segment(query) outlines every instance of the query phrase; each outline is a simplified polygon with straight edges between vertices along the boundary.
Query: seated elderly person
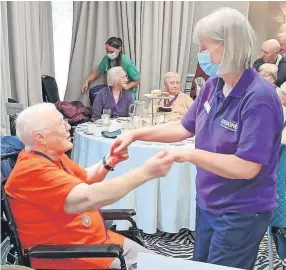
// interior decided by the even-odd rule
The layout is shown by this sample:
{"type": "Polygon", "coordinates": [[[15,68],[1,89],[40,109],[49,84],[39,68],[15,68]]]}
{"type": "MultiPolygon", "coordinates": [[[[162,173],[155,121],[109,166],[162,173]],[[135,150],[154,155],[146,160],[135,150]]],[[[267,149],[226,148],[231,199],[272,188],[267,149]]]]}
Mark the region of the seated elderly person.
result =
{"type": "Polygon", "coordinates": [[[94,101],[93,106],[92,114],[93,118],[98,119],[100,118],[103,112],[103,109],[111,109],[111,117],[127,117],[128,115],[129,106],[133,103],[132,96],[130,92],[126,90],[128,82],[127,77],[125,72],[121,66],[117,66],[110,69],[107,74],[107,82],[108,86],[100,90],[97,95],[94,101]]]}
{"type": "Polygon", "coordinates": [[[266,41],[262,44],[261,51],[261,58],[257,59],[254,63],[253,65],[256,70],[259,71],[260,66],[265,63],[274,64],[278,67],[277,79],[275,84],[279,87],[286,81],[286,58],[279,54],[280,49],[280,45],[278,41],[274,39],[271,39],[266,41]]]}
{"type": "MultiPolygon", "coordinates": [[[[120,199],[132,190],[152,179],[165,176],[172,165],[173,158],[167,151],[161,152],[148,160],[141,166],[121,176],[102,182],[108,172],[120,162],[128,159],[128,152],[124,151],[116,155],[109,153],[100,162],[85,169],[81,167],[71,160],[64,153],[72,148],[69,131],[70,126],[56,109],[54,105],[49,103],[44,103],[31,106],[20,113],[16,122],[17,134],[26,147],[19,155],[17,162],[5,186],[8,196],[22,246],[29,249],[35,245],[40,244],[106,244],[113,243],[123,245],[124,255],[128,266],[136,264],[138,252],[151,252],[143,247],[119,234],[107,230],[100,212],[100,208],[113,203],[120,199]]],[[[47,260],[32,259],[32,267],[36,269],[103,269],[107,268],[118,269],[120,265],[118,259],[108,258],[81,258],[79,259],[47,260]]]]}
{"type": "MultiPolygon", "coordinates": [[[[180,74],[173,72],[169,72],[165,74],[164,79],[164,83],[165,89],[170,95],[169,101],[168,99],[156,99],[152,102],[154,102],[154,111],[157,111],[158,107],[169,107],[173,110],[170,114],[171,118],[174,118],[181,119],[182,117],[187,111],[192,104],[193,103],[193,99],[188,95],[184,93],[180,92],[181,81],[181,77],[180,74]]],[[[150,101],[149,107],[149,111],[153,110],[152,109],[152,105],[150,101]]]]}
{"type": "MultiPolygon", "coordinates": [[[[277,79],[278,67],[274,64],[264,64],[260,66],[259,71],[259,72],[266,80],[275,85],[275,83],[277,79]]],[[[286,121],[286,82],[282,84],[280,88],[276,86],[277,87],[275,87],[281,101],[282,106],[283,110],[284,117],[284,121],[286,121]]]]}

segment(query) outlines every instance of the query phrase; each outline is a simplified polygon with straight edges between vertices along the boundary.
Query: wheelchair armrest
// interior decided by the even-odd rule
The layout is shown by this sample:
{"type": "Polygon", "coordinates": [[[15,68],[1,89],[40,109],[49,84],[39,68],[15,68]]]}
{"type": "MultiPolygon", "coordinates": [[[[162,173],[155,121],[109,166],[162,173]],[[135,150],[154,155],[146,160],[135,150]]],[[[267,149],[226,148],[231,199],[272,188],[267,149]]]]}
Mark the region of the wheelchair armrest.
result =
{"type": "Polygon", "coordinates": [[[1,160],[3,160],[13,157],[17,157],[19,154],[19,152],[13,152],[9,153],[1,153],[1,160]]]}
{"type": "Polygon", "coordinates": [[[67,245],[39,245],[32,247],[29,253],[29,258],[48,259],[55,259],[78,258],[102,258],[106,257],[113,258],[118,258],[123,255],[123,249],[120,245],[112,244],[72,244],[67,245]]]}
{"type": "Polygon", "coordinates": [[[101,209],[101,213],[104,219],[107,220],[129,220],[132,216],[136,215],[136,211],[133,209],[101,209]]]}

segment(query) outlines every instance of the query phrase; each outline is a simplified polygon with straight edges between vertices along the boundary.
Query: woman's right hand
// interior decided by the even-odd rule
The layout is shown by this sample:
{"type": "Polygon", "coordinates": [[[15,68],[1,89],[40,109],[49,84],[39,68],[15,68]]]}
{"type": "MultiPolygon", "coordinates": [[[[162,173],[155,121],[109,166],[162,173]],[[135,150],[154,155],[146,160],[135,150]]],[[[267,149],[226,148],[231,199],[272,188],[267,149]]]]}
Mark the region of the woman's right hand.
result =
{"type": "Polygon", "coordinates": [[[89,86],[89,82],[87,81],[86,81],[83,86],[81,90],[82,93],[86,92],[88,90],[89,86]]]}
{"type": "Polygon", "coordinates": [[[126,151],[126,150],[130,144],[134,141],[134,138],[132,132],[125,134],[116,138],[113,142],[111,146],[111,147],[110,151],[111,155],[121,154],[122,152],[126,151]]]}
{"type": "Polygon", "coordinates": [[[144,175],[145,174],[147,174],[148,178],[148,179],[152,179],[161,177],[165,177],[169,171],[174,161],[174,157],[170,152],[166,151],[162,151],[146,161],[142,167],[144,175]]]}

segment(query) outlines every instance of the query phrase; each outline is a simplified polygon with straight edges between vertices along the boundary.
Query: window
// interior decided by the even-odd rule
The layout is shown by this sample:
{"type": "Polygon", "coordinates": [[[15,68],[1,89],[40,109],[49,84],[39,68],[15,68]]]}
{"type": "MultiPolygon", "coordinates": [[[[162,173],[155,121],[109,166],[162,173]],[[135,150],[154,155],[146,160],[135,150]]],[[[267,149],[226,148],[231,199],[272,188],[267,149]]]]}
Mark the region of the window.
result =
{"type": "Polygon", "coordinates": [[[55,68],[55,77],[58,87],[60,100],[63,100],[66,89],[68,75],[70,56],[71,44],[72,34],[73,12],[73,1],[52,1],[53,28],[54,46],[55,68]]]}

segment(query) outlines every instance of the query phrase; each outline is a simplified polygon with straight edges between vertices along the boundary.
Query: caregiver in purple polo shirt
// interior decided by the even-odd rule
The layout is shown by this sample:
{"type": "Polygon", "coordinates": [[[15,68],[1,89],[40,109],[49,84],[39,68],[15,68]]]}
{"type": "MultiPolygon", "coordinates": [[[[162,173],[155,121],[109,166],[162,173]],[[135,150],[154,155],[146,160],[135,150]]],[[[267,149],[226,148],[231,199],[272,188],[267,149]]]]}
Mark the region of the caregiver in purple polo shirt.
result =
{"type": "Polygon", "coordinates": [[[277,207],[276,194],[276,171],[283,124],[283,118],[281,106],[278,96],[272,85],[268,82],[251,67],[251,61],[255,37],[252,27],[244,16],[235,9],[227,8],[221,8],[199,21],[194,29],[194,40],[202,47],[198,56],[199,64],[206,74],[210,76],[197,98],[184,116],[181,122],[162,125],[150,128],[143,128],[124,135],[116,139],[112,147],[112,151],[119,153],[135,140],[166,142],[177,142],[196,135],[195,150],[186,146],[170,148],[169,151],[174,155],[177,162],[190,162],[197,165],[197,175],[196,179],[197,199],[196,236],[194,254],[194,260],[244,269],[253,269],[255,264],[260,242],[266,232],[272,211],[277,207]]]}
{"type": "Polygon", "coordinates": [[[125,72],[122,67],[118,66],[110,69],[107,75],[107,80],[108,86],[100,90],[97,95],[93,104],[93,108],[92,113],[93,118],[98,119],[100,118],[103,112],[103,109],[111,109],[111,117],[129,117],[128,113],[129,107],[133,102],[131,93],[126,90],[128,81],[127,82],[127,77],[125,72]]]}

